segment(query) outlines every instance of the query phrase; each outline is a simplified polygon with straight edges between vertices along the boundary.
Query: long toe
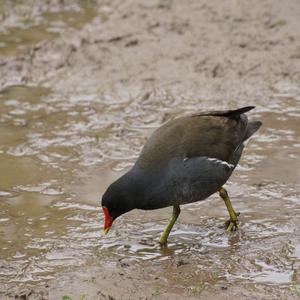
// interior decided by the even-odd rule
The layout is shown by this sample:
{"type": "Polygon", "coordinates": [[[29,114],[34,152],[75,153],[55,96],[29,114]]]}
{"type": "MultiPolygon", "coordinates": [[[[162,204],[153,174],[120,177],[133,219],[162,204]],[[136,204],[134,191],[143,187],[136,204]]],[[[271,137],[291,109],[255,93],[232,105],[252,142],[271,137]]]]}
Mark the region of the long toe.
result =
{"type": "Polygon", "coordinates": [[[164,240],[160,239],[159,242],[161,248],[167,248],[167,240],[164,240]]]}
{"type": "Polygon", "coordinates": [[[229,219],[229,220],[225,222],[225,225],[226,231],[230,232],[235,231],[239,229],[239,225],[238,216],[241,214],[238,212],[234,212],[234,217],[233,219],[229,219]]]}
{"type": "Polygon", "coordinates": [[[225,222],[225,227],[227,232],[230,232],[235,231],[239,229],[239,224],[238,220],[227,220],[229,221],[225,222]]]}

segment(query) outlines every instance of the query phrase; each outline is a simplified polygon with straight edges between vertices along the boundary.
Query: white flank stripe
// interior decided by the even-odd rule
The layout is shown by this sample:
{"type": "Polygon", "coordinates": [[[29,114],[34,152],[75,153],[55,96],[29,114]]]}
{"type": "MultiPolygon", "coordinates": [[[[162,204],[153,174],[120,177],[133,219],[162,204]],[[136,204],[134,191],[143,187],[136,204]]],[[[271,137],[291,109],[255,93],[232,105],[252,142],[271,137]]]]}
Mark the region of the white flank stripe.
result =
{"type": "Polygon", "coordinates": [[[222,164],[228,166],[230,168],[234,168],[234,165],[222,160],[216,158],[212,158],[206,157],[208,161],[212,161],[218,163],[218,164],[222,164]]]}

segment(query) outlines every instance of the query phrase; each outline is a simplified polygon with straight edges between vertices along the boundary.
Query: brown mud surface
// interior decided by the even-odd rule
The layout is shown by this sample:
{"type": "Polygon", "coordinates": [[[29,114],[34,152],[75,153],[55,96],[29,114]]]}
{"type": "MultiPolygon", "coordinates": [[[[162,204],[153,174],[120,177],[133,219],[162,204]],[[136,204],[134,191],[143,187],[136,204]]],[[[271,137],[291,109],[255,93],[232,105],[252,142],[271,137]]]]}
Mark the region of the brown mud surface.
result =
{"type": "Polygon", "coordinates": [[[65,295],[76,299],[300,299],[300,294],[300,69],[300,4],[299,0],[207,1],[154,0],[100,1],[13,1],[3,0],[0,4],[0,299],[61,299],[65,295]],[[248,144],[239,166],[227,185],[235,209],[241,213],[241,229],[237,232],[227,234],[222,226],[227,217],[225,206],[216,194],[203,202],[184,206],[170,238],[167,250],[158,246],[158,238],[170,215],[171,209],[151,211],[132,211],[116,221],[109,235],[103,237],[100,199],[107,186],[133,164],[149,133],[167,120],[179,115],[209,109],[235,108],[254,104],[256,109],[249,114],[249,118],[262,120],[264,125],[248,144]]]}

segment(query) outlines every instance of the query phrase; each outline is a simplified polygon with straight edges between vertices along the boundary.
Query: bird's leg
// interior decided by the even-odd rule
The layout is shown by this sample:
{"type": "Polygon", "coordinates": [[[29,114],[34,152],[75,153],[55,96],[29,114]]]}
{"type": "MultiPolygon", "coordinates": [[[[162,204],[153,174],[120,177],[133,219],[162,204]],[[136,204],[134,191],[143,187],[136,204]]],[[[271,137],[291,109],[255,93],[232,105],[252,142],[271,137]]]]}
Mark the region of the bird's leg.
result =
{"type": "Polygon", "coordinates": [[[161,246],[166,246],[168,237],[179,215],[181,210],[180,209],[179,205],[174,205],[173,208],[172,217],[167,226],[163,232],[160,238],[159,242],[161,246]]]}
{"type": "Polygon", "coordinates": [[[238,229],[238,219],[239,213],[236,213],[233,208],[229,197],[227,192],[222,186],[219,190],[219,194],[220,196],[224,201],[228,211],[230,218],[231,219],[227,222],[226,223],[227,231],[233,231],[238,229]]]}

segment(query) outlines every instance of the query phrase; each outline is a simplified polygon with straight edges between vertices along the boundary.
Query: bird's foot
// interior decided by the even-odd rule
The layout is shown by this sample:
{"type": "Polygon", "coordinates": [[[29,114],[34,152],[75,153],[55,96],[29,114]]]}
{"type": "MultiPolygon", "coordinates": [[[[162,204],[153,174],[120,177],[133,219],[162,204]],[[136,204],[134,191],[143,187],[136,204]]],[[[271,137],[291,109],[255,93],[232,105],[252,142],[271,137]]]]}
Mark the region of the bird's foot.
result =
{"type": "Polygon", "coordinates": [[[167,240],[165,240],[161,238],[159,241],[160,247],[163,248],[167,248],[167,240]]]}
{"type": "Polygon", "coordinates": [[[230,232],[238,230],[240,226],[238,220],[238,215],[239,217],[240,213],[234,213],[234,217],[225,222],[225,225],[226,231],[230,232]]]}

